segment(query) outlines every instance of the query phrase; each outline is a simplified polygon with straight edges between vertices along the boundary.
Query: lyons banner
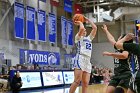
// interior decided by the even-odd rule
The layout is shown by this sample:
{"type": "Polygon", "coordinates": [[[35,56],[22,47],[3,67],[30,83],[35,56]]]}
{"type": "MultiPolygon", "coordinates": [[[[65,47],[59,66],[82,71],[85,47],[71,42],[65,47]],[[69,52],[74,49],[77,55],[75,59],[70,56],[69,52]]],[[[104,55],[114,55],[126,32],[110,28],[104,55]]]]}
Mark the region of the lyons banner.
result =
{"type": "Polygon", "coordinates": [[[46,41],[46,13],[47,12],[40,10],[38,12],[38,40],[41,41],[46,41]]]}
{"type": "Polygon", "coordinates": [[[35,40],[35,8],[28,6],[27,5],[26,12],[26,29],[27,33],[26,31],[27,34],[26,35],[27,39],[31,40],[35,40]]]}
{"type": "Polygon", "coordinates": [[[57,52],[52,52],[44,51],[30,50],[20,49],[19,53],[20,51],[20,64],[28,63],[33,64],[39,64],[54,65],[60,65],[60,54],[57,52]]]}
{"type": "Polygon", "coordinates": [[[18,38],[24,39],[24,5],[19,3],[15,2],[14,9],[14,23],[15,33],[15,37],[18,38]]]}

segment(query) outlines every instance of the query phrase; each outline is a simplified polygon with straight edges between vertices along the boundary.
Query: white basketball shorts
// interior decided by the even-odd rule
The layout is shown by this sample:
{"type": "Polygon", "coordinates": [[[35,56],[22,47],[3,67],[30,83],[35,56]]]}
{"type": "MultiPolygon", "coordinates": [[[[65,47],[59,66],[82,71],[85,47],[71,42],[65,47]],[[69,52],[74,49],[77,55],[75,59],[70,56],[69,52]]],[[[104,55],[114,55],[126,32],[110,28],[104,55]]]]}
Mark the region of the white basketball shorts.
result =
{"type": "Polygon", "coordinates": [[[91,73],[91,68],[90,57],[83,55],[77,54],[74,61],[74,66],[73,67],[77,69],[81,69],[81,70],[86,72],[91,73]]]}

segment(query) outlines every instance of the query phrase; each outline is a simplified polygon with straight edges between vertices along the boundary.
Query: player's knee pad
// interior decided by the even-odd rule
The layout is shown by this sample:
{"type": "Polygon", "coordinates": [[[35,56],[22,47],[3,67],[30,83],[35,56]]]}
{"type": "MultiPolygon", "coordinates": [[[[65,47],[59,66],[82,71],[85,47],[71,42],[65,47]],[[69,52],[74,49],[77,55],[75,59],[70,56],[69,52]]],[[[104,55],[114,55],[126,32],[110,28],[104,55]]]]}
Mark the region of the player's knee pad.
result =
{"type": "Polygon", "coordinates": [[[125,93],[124,89],[122,87],[118,87],[116,88],[114,93],[125,93]]]}

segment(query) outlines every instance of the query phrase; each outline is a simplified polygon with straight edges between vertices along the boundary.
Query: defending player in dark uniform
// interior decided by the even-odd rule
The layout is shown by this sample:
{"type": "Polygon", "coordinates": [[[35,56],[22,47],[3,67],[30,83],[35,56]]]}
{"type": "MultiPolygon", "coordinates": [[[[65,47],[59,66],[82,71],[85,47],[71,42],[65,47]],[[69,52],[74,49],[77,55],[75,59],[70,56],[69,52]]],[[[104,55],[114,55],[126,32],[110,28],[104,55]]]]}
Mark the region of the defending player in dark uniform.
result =
{"type": "MultiPolygon", "coordinates": [[[[127,90],[129,86],[129,82],[131,77],[130,64],[130,58],[131,54],[129,52],[118,49],[115,46],[116,51],[114,52],[116,53],[108,52],[107,51],[102,54],[105,55],[114,57],[114,75],[109,83],[109,85],[108,85],[106,93],[114,93],[114,92],[116,88],[116,87],[120,87],[124,89],[124,91],[128,91],[127,90]]],[[[103,30],[106,34],[108,39],[113,46],[114,46],[114,45],[116,42],[114,38],[108,30],[106,25],[103,25],[102,30],[103,28],[103,30]]],[[[127,43],[131,43],[134,41],[132,40],[131,40],[127,43]]],[[[118,40],[122,38],[124,36],[121,36],[118,40]]]]}
{"type": "MultiPolygon", "coordinates": [[[[136,64],[136,68],[134,69],[137,69],[134,74],[132,78],[132,81],[130,82],[130,86],[127,92],[128,93],[140,93],[140,68],[139,70],[140,64],[140,44],[130,43],[125,43],[125,41],[129,41],[129,40],[134,38],[135,37],[134,34],[130,33],[128,33],[125,37],[118,41],[115,45],[117,48],[125,50],[130,52],[133,53],[135,58],[133,59],[135,59],[135,63],[137,63],[139,64],[136,64]]],[[[139,34],[139,42],[140,40],[140,32],[139,34]]]]}

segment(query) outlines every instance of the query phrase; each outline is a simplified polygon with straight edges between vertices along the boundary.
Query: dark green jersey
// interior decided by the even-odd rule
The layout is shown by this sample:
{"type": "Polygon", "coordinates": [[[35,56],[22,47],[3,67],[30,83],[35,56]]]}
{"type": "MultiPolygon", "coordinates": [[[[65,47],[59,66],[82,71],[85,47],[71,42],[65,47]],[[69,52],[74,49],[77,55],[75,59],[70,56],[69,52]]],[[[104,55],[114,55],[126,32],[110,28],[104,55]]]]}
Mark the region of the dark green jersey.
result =
{"type": "Polygon", "coordinates": [[[140,64],[140,44],[128,43],[124,43],[123,46],[124,50],[131,52],[134,56],[135,66],[136,64],[135,69],[139,71],[136,71],[136,74],[135,79],[132,80],[132,82],[130,82],[130,88],[133,92],[134,90],[134,93],[140,93],[140,68],[139,70],[140,64]]]}
{"type": "Polygon", "coordinates": [[[124,50],[131,52],[134,56],[135,66],[136,64],[135,69],[138,70],[139,70],[140,64],[140,44],[130,43],[124,43],[123,46],[124,50]]]}
{"type": "MultiPolygon", "coordinates": [[[[114,73],[115,75],[120,74],[127,71],[130,71],[130,57],[129,55],[127,59],[119,59],[115,58],[114,61],[114,73]]],[[[122,53],[124,51],[120,50],[117,50],[116,48],[116,53],[119,52],[117,53],[122,53]]]]}
{"type": "Polygon", "coordinates": [[[124,50],[128,51],[134,54],[135,55],[140,56],[140,45],[139,44],[131,43],[124,43],[123,46],[124,50]]]}

